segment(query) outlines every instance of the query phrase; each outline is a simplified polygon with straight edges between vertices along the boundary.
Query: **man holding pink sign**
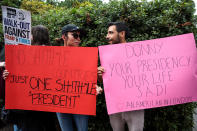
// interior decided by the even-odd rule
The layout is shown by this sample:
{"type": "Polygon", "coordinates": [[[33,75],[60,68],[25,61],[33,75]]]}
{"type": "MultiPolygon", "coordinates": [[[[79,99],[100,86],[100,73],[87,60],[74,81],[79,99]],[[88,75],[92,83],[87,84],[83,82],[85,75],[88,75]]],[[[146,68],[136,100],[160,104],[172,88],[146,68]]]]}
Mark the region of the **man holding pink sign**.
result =
{"type": "Polygon", "coordinates": [[[112,45],[99,46],[100,59],[102,67],[98,68],[100,76],[105,68],[105,72],[103,75],[103,80],[107,110],[110,117],[110,121],[113,129],[124,130],[124,123],[122,128],[119,119],[123,119],[123,123],[127,122],[129,127],[129,131],[138,130],[143,130],[143,126],[144,118],[136,112],[141,112],[145,109],[147,109],[168,106],[193,102],[197,100],[196,88],[197,86],[197,60],[195,39],[193,33],[191,33],[168,37],[127,43],[124,39],[125,33],[124,31],[118,29],[117,26],[109,26],[107,38],[112,45]],[[126,118],[130,118],[131,121],[128,122],[126,118]],[[114,124],[113,120],[117,122],[119,124],[114,124]],[[113,44],[118,42],[123,44],[113,44]],[[131,112],[132,116],[128,117],[131,112]]]}
{"type": "MultiPolygon", "coordinates": [[[[112,114],[109,115],[110,121],[110,123],[113,129],[113,131],[124,131],[125,129],[125,123],[128,125],[129,131],[143,131],[144,123],[144,110],[136,110],[138,111],[133,111],[123,112],[112,114]]],[[[108,32],[106,38],[107,39],[109,44],[115,44],[122,43],[126,43],[126,38],[128,37],[129,33],[129,29],[124,23],[120,22],[113,22],[108,24],[108,32]]],[[[102,67],[98,67],[98,77],[101,78],[103,73],[104,73],[104,68],[102,67]]]]}

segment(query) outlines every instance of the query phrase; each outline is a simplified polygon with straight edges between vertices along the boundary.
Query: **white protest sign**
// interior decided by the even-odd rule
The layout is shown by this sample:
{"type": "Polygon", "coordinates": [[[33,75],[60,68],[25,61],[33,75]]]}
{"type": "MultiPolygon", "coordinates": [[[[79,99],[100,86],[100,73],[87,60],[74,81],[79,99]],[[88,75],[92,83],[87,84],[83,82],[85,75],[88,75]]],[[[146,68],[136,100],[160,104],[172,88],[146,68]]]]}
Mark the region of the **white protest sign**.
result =
{"type": "Polygon", "coordinates": [[[28,11],[23,10],[10,7],[4,6],[2,6],[2,17],[3,28],[5,44],[21,44],[30,45],[31,43],[31,13],[28,11]]]}

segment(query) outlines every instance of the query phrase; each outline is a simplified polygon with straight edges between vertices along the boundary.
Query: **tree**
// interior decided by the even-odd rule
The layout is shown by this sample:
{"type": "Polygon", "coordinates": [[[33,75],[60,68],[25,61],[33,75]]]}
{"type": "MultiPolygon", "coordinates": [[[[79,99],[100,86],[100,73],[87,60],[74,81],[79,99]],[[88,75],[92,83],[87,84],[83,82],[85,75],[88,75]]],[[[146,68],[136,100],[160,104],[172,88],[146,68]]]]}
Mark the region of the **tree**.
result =
{"type": "MultiPolygon", "coordinates": [[[[112,0],[108,3],[103,3],[99,0],[81,1],[68,0],[72,2],[70,4],[67,0],[55,6],[48,3],[43,3],[51,7],[42,12],[40,6],[40,4],[32,6],[36,13],[32,13],[32,25],[42,24],[48,27],[50,32],[50,37],[52,45],[63,45],[63,43],[56,43],[55,39],[61,36],[61,28],[68,23],[73,23],[83,28],[86,32],[85,36],[82,40],[82,46],[90,46],[95,47],[106,44],[105,36],[107,31],[106,23],[113,21],[122,21],[127,23],[131,31],[128,41],[136,41],[153,39],[177,35],[193,32],[197,40],[197,16],[194,15],[194,4],[193,0],[156,0],[149,2],[145,0],[141,2],[136,0],[135,1],[129,0],[112,0]]],[[[146,110],[145,115],[145,131],[187,131],[191,129],[193,123],[192,119],[192,115],[196,106],[196,103],[189,103],[174,106],[164,107],[146,110]]],[[[89,131],[110,131],[111,129],[106,109],[104,94],[97,97],[97,114],[95,117],[91,117],[89,123],[89,131]]],[[[27,10],[31,10],[31,8],[26,8],[25,3],[22,7],[27,10]]],[[[2,44],[2,32],[0,32],[0,41],[2,44]]]]}

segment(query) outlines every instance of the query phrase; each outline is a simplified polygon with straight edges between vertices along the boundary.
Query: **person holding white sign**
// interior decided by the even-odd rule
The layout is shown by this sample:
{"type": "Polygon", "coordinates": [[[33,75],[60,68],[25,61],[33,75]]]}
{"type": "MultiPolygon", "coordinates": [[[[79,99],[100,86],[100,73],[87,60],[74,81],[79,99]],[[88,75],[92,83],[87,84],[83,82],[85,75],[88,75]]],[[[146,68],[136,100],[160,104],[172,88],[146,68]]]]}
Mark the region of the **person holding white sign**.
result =
{"type": "MultiPolygon", "coordinates": [[[[129,131],[143,131],[144,123],[144,110],[139,110],[135,111],[132,111],[117,113],[109,115],[110,121],[110,123],[113,129],[113,131],[124,131],[125,129],[125,123],[128,125],[129,131]]],[[[127,43],[126,38],[128,37],[129,33],[129,29],[126,25],[125,23],[121,22],[112,22],[108,24],[108,30],[106,38],[107,39],[109,44],[127,43]]],[[[104,68],[100,66],[99,68],[98,66],[98,79],[102,79],[102,75],[104,72],[104,68]]]]}

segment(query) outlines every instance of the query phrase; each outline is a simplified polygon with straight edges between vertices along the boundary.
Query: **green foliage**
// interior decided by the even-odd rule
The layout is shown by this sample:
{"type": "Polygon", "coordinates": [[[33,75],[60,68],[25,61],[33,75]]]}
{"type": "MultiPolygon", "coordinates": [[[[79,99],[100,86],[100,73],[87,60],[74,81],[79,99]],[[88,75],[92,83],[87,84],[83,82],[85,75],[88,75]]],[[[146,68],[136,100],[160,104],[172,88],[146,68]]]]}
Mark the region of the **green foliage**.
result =
{"type": "Polygon", "coordinates": [[[81,2],[74,0],[78,3],[72,8],[62,7],[48,9],[46,13],[32,15],[33,24],[44,24],[50,29],[51,33],[51,40],[55,46],[54,39],[60,35],[61,29],[65,24],[72,23],[76,24],[84,28],[86,32],[86,36],[83,41],[83,46],[96,46],[105,44],[106,24],[111,21],[123,21],[127,23],[130,28],[131,32],[129,39],[129,41],[135,41],[151,39],[170,36],[175,35],[192,32],[196,33],[196,20],[194,15],[194,4],[192,0],[182,0],[178,1],[174,0],[157,0],[150,2],[144,1],[142,2],[127,0],[120,1],[114,0],[107,4],[103,4],[102,2],[98,1],[93,4],[90,2],[81,2]]]}
{"type": "Polygon", "coordinates": [[[28,0],[23,0],[20,7],[21,8],[29,11],[33,14],[41,14],[48,11],[49,10],[54,8],[54,6],[50,4],[44,3],[43,1],[37,0],[30,0],[32,1],[28,0]]]}
{"type": "Polygon", "coordinates": [[[57,5],[61,7],[71,8],[75,7],[79,7],[78,6],[80,3],[89,2],[93,4],[98,4],[98,2],[102,3],[101,0],[65,0],[63,1],[54,3],[57,5]]]}
{"type": "Polygon", "coordinates": [[[8,6],[18,8],[20,5],[22,0],[1,0],[0,3],[0,5],[8,6]]]}
{"type": "MultiPolygon", "coordinates": [[[[127,23],[130,28],[131,34],[127,41],[138,41],[159,38],[176,35],[193,32],[197,39],[197,16],[194,16],[194,2],[191,0],[154,0],[148,3],[146,0],[142,0],[142,2],[129,0],[111,0],[109,3],[105,4],[98,0],[87,0],[85,1],[69,0],[73,2],[66,4],[66,1],[59,4],[55,7],[48,4],[40,5],[38,3],[30,6],[24,3],[22,7],[29,10],[33,11],[32,16],[32,24],[35,25],[41,24],[47,26],[50,31],[50,37],[52,45],[56,46],[63,45],[63,43],[59,44],[55,42],[55,38],[61,37],[61,28],[65,25],[71,23],[75,24],[83,28],[86,32],[84,37],[82,40],[82,46],[88,46],[95,47],[107,44],[105,38],[107,31],[106,23],[113,21],[122,21],[127,23]],[[33,9],[29,8],[32,6],[33,9]]],[[[190,131],[193,123],[192,118],[193,111],[196,106],[197,105],[193,103],[179,105],[146,110],[145,115],[145,131],[190,131]]],[[[103,94],[97,97],[97,114],[95,117],[91,117],[89,123],[89,131],[108,131],[112,130],[110,126],[105,103],[104,95],[103,94]]],[[[2,31],[0,31],[0,41],[2,44],[2,31]]]]}
{"type": "Polygon", "coordinates": [[[145,115],[145,131],[151,131],[149,130],[156,131],[192,131],[193,121],[193,110],[196,106],[196,104],[192,103],[187,103],[189,104],[184,104],[180,105],[165,107],[152,109],[146,110],[145,115]]]}

